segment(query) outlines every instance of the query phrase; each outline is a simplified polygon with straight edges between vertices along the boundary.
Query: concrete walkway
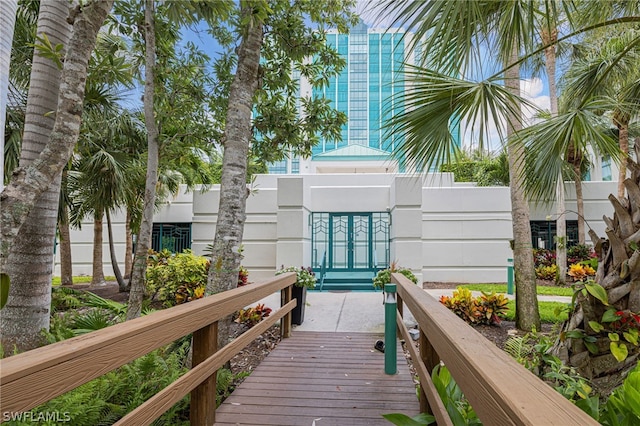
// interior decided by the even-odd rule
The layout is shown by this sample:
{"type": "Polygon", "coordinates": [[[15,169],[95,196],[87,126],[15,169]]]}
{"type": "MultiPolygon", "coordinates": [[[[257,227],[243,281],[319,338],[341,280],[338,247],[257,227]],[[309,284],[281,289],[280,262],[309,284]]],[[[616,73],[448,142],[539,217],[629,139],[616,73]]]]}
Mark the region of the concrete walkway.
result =
{"type": "MultiPolygon", "coordinates": [[[[383,296],[381,292],[346,292],[308,292],[303,325],[294,326],[294,330],[307,331],[338,332],[365,332],[384,333],[384,313],[383,296]]],[[[274,309],[280,305],[280,292],[259,301],[274,309]]],[[[451,295],[454,289],[429,289],[425,291],[437,299],[442,295],[451,295]]],[[[537,297],[541,301],[554,301],[566,303],[570,303],[571,297],[555,296],[541,296],[537,297]]],[[[405,310],[405,322],[409,328],[415,326],[415,320],[407,310],[405,310]]],[[[474,296],[479,296],[482,292],[473,292],[474,296]]],[[[505,295],[509,298],[515,298],[511,295],[505,295]]]]}

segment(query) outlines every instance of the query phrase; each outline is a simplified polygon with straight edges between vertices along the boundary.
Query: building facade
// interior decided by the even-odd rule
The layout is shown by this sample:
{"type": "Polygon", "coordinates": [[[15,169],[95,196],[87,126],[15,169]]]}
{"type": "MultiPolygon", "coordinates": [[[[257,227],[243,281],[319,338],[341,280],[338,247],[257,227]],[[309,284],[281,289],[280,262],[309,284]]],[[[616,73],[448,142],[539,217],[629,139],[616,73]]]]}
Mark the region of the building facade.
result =
{"type": "MultiPolygon", "coordinates": [[[[399,29],[374,29],[361,22],[352,28],[350,34],[341,34],[334,30],[325,35],[327,44],[335,49],[346,62],[346,66],[338,76],[331,78],[328,85],[322,88],[314,88],[304,79],[300,79],[300,96],[325,97],[339,111],[347,115],[348,123],[342,127],[340,142],[321,138],[319,143],[314,147],[310,158],[288,158],[270,165],[268,170],[272,174],[344,173],[403,173],[407,171],[402,163],[392,160],[389,154],[403,142],[405,137],[385,131],[385,125],[392,116],[405,112],[404,106],[397,96],[410,89],[403,80],[403,64],[416,64],[416,52],[410,52],[411,34],[399,29]]],[[[452,132],[459,146],[459,126],[452,126],[452,132]]]]}
{"type": "MultiPolygon", "coordinates": [[[[371,279],[376,270],[386,267],[392,261],[409,268],[423,281],[472,282],[506,282],[507,259],[511,257],[510,241],[512,237],[511,205],[508,187],[477,187],[472,184],[454,183],[452,173],[434,174],[426,177],[400,174],[353,174],[312,174],[295,176],[259,175],[256,180],[257,191],[248,198],[243,243],[243,264],[249,271],[251,281],[271,276],[282,266],[311,266],[317,271],[326,270],[328,279],[323,289],[371,289],[371,279]]],[[[182,193],[156,213],[154,220],[159,248],[178,249],[188,237],[191,249],[198,254],[204,253],[214,238],[220,189],[216,186],[206,192],[182,193]]],[[[600,182],[584,183],[585,215],[588,226],[601,236],[605,236],[602,216],[614,214],[607,195],[616,192],[616,182],[600,182]]],[[[86,222],[80,231],[72,231],[74,275],[91,274],[93,226],[86,222]]],[[[531,220],[541,224],[542,231],[554,223],[548,218],[556,213],[555,205],[544,206],[531,204],[531,220]]],[[[123,215],[114,215],[113,221],[117,256],[122,264],[125,241],[123,215]]],[[[577,220],[574,186],[568,181],[566,188],[568,220],[577,220]]],[[[103,254],[106,274],[111,275],[106,230],[103,254]]],[[[56,259],[57,274],[60,260],[56,259]]],[[[540,233],[535,238],[545,239],[540,233]]]]}

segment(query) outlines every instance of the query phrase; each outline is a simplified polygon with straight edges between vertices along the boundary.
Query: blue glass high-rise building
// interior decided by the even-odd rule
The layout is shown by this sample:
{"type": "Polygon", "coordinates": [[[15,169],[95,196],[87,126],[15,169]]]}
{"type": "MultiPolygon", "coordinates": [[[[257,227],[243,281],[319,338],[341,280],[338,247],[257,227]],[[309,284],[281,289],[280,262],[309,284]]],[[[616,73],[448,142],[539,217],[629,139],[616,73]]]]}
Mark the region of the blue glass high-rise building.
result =
{"type": "Polygon", "coordinates": [[[289,159],[270,166],[270,173],[296,173],[291,166],[296,165],[297,173],[313,173],[351,171],[370,172],[405,172],[404,167],[390,160],[390,153],[403,142],[404,136],[385,131],[384,125],[394,115],[404,112],[404,105],[397,101],[397,95],[407,90],[402,74],[404,63],[415,63],[416,52],[412,52],[407,48],[410,35],[399,29],[372,29],[362,22],[351,29],[349,35],[331,31],[326,36],[326,42],[336,50],[346,61],[346,66],[338,76],[331,78],[327,87],[311,89],[305,81],[301,81],[301,95],[323,96],[331,102],[334,107],[348,116],[348,123],[342,127],[340,142],[323,138],[313,149],[311,159],[289,159]]]}

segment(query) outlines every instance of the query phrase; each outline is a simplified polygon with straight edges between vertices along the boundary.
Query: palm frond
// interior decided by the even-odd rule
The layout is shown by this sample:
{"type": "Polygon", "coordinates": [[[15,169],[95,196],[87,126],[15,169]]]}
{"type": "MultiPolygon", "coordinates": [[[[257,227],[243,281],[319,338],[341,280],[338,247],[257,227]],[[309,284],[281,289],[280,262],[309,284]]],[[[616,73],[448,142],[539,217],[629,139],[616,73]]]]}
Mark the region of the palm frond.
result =
{"type": "Polygon", "coordinates": [[[404,142],[394,150],[394,156],[399,159],[404,158],[419,169],[428,170],[436,166],[450,161],[451,155],[455,153],[456,147],[451,131],[452,122],[462,120],[479,128],[479,149],[484,149],[488,142],[489,126],[490,120],[497,124],[497,130],[502,140],[506,139],[500,126],[508,118],[504,116],[520,117],[520,103],[533,109],[537,109],[531,102],[510,93],[497,79],[474,82],[456,78],[421,67],[407,66],[405,83],[413,89],[396,96],[393,100],[404,104],[405,112],[395,115],[385,127],[386,134],[404,138],[404,142]]]}
{"type": "Polygon", "coordinates": [[[609,154],[617,162],[620,158],[620,152],[617,142],[611,133],[603,130],[608,129],[608,122],[597,113],[605,106],[597,100],[593,99],[580,109],[576,109],[561,113],[557,116],[545,121],[537,123],[518,132],[510,143],[517,141],[524,144],[527,157],[521,178],[524,180],[525,192],[530,200],[548,201],[554,199],[559,175],[569,166],[564,162],[565,154],[571,146],[582,152],[586,152],[589,144],[598,152],[609,154]]]}

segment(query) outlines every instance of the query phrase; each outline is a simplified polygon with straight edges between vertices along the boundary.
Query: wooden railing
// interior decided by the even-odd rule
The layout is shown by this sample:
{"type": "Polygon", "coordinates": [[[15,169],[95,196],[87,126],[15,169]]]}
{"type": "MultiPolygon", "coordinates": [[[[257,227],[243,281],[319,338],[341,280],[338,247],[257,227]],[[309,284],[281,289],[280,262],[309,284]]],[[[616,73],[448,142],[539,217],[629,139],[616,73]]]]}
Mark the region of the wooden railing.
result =
{"type": "Polygon", "coordinates": [[[190,420],[192,425],[212,425],[215,420],[216,396],[216,371],[247,345],[277,321],[282,319],[281,330],[283,337],[289,337],[291,329],[291,311],[297,303],[291,299],[291,286],[296,280],[296,273],[286,273],[263,282],[242,287],[154,313],[137,319],[0,360],[0,413],[17,413],[29,410],[58,396],[188,334],[193,333],[192,369],[116,423],[120,425],[144,425],[152,422],[187,394],[191,392],[190,407],[190,420]],[[281,308],[224,347],[217,351],[217,325],[219,320],[246,306],[281,290],[281,308]]]}
{"type": "Polygon", "coordinates": [[[407,344],[421,383],[420,400],[421,411],[433,413],[439,426],[453,424],[431,379],[430,373],[441,360],[446,366],[484,425],[598,425],[593,419],[526,369],[446,308],[439,302],[401,274],[393,273],[392,282],[397,284],[398,302],[397,324],[403,338],[408,342],[412,340],[403,322],[403,305],[406,305],[418,323],[420,331],[419,344],[419,354],[413,344],[407,344]]]}

